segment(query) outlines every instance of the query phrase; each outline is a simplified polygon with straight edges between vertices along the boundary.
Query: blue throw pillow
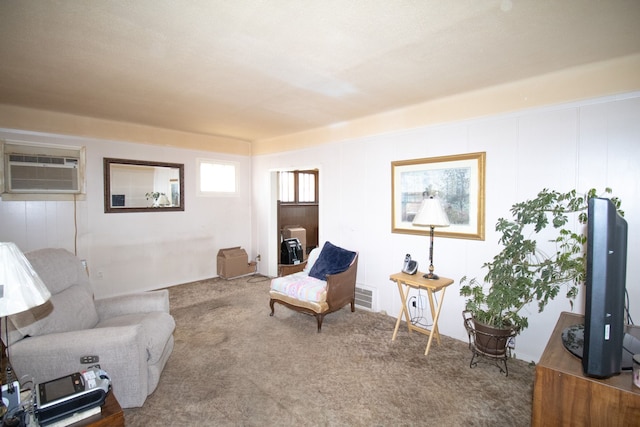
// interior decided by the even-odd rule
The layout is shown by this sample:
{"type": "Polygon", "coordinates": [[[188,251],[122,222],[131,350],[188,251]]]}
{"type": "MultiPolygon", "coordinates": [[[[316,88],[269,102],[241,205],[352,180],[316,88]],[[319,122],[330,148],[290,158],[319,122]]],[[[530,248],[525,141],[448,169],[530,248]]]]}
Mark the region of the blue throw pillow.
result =
{"type": "Polygon", "coordinates": [[[348,269],[355,257],[356,253],[352,251],[349,251],[334,245],[327,241],[324,245],[316,261],[309,272],[309,276],[322,280],[326,280],[326,275],[340,273],[348,269]]]}

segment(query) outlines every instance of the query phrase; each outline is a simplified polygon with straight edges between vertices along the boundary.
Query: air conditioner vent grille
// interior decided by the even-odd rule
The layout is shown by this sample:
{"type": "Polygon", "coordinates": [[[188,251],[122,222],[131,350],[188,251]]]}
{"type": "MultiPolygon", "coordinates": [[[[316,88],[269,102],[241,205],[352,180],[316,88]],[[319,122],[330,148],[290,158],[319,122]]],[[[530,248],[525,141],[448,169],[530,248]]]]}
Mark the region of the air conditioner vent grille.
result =
{"type": "Polygon", "coordinates": [[[9,160],[11,164],[21,164],[45,166],[48,165],[67,167],[76,168],[79,162],[77,158],[71,158],[52,156],[35,155],[9,154],[9,160]]]}
{"type": "Polygon", "coordinates": [[[9,154],[7,187],[10,193],[31,193],[35,192],[50,193],[79,193],[79,158],[22,154],[9,154]]]}
{"type": "Polygon", "coordinates": [[[361,307],[369,309],[373,309],[373,290],[360,287],[356,286],[355,291],[355,304],[361,307]]]}
{"type": "Polygon", "coordinates": [[[12,165],[11,178],[11,189],[15,191],[26,190],[38,190],[49,191],[53,190],[70,191],[77,191],[78,187],[77,182],[77,174],[73,168],[37,168],[12,165]]]}

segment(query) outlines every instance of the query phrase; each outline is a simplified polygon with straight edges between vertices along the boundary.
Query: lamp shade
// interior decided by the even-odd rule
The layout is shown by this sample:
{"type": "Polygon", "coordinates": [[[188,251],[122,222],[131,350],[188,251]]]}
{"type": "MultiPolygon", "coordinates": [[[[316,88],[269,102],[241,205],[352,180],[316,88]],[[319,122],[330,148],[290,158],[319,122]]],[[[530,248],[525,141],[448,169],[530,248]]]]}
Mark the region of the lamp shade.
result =
{"type": "Polygon", "coordinates": [[[423,200],[419,210],[413,220],[412,224],[416,226],[433,227],[446,227],[450,224],[447,215],[442,206],[439,199],[431,197],[423,200]]]}
{"type": "Polygon", "coordinates": [[[52,296],[46,287],[24,255],[13,242],[0,242],[0,316],[7,316],[25,311],[44,303],[52,296]]]}

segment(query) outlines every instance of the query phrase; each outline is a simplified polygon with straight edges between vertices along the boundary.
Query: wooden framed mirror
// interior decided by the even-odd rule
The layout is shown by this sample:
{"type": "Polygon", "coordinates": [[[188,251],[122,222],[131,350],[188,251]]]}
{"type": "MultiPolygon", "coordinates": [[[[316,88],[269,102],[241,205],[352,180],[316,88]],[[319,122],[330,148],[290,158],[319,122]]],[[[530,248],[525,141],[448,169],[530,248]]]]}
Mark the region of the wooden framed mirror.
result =
{"type": "Polygon", "coordinates": [[[104,213],[151,212],[184,211],[184,164],[109,158],[104,158],[104,213]]]}

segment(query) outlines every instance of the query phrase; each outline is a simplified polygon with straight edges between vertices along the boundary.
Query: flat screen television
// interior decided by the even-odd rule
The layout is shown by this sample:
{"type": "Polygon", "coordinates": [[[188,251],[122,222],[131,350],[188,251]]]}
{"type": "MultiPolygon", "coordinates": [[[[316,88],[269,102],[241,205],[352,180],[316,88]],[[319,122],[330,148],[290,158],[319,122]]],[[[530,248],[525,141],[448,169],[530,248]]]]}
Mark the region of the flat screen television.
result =
{"type": "Polygon", "coordinates": [[[591,198],[588,202],[585,317],[582,362],[585,375],[598,378],[607,378],[620,373],[623,359],[623,342],[625,338],[625,305],[627,250],[627,222],[618,212],[613,202],[605,198],[591,198]]]}

